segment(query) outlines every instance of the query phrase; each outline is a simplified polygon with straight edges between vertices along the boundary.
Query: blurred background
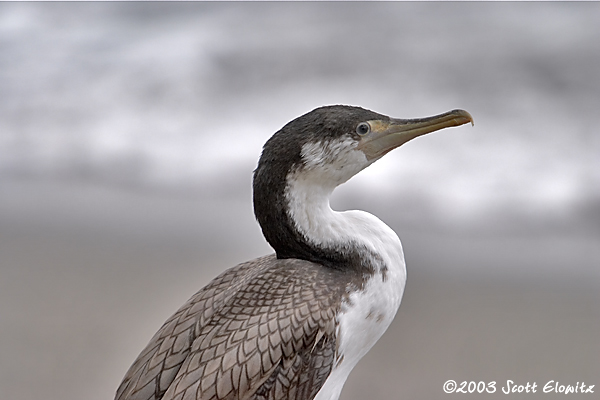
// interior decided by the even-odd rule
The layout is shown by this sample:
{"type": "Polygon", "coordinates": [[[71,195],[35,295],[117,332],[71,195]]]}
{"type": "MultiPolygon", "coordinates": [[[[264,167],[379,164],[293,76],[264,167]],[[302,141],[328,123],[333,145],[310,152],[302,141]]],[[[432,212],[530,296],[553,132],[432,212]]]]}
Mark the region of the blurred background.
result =
{"type": "MultiPolygon", "coordinates": [[[[1,3],[0,12],[0,391],[5,399],[110,400],[127,369],[156,330],[193,293],[226,268],[271,251],[254,220],[251,202],[251,177],[263,143],[288,121],[323,104],[352,104],[399,118],[423,117],[462,107],[473,115],[476,125],[450,129],[415,140],[387,156],[336,191],[331,205],[336,209],[364,209],[380,217],[402,237],[408,265],[408,281],[403,303],[391,328],[351,374],[341,399],[425,399],[498,397],[507,378],[519,383],[595,384],[600,392],[600,95],[600,3],[175,3],[1,3]],[[441,386],[446,380],[498,382],[496,394],[446,395],[441,386]]],[[[559,398],[537,392],[512,398],[559,398]]]]}

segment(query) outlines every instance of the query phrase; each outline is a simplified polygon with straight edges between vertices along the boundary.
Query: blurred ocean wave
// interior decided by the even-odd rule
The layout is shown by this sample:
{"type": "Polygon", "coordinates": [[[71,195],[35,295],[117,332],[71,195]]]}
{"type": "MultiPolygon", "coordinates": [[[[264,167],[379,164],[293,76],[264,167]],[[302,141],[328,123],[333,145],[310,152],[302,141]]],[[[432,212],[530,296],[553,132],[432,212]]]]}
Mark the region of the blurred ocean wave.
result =
{"type": "Polygon", "coordinates": [[[416,4],[130,4],[2,4],[0,52],[0,177],[87,179],[110,184],[153,187],[163,190],[201,188],[228,170],[252,170],[265,140],[289,120],[322,104],[347,102],[399,117],[425,116],[461,106],[474,114],[477,127],[442,133],[416,141],[357,178],[352,190],[389,190],[389,181],[399,182],[394,193],[420,196],[437,204],[440,214],[480,209],[485,214],[521,207],[563,213],[600,200],[600,136],[596,134],[595,111],[600,108],[600,82],[597,78],[600,50],[594,40],[600,33],[596,17],[600,15],[598,4],[519,5],[497,4],[420,5],[416,4]]]}

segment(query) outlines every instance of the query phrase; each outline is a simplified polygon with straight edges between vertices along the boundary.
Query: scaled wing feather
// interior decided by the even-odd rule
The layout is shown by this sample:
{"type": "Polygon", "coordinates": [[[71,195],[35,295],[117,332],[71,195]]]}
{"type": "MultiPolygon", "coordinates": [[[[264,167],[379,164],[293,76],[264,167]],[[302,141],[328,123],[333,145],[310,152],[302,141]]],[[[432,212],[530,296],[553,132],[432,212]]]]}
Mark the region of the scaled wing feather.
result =
{"type": "Polygon", "coordinates": [[[322,266],[300,260],[278,260],[273,256],[267,256],[235,267],[223,273],[195,295],[174,315],[168,320],[150,342],[129,370],[117,393],[115,400],[235,400],[313,399],[336,363],[335,318],[343,293],[331,293],[335,271],[324,271],[322,266]],[[318,284],[306,287],[307,279],[318,284]]]}

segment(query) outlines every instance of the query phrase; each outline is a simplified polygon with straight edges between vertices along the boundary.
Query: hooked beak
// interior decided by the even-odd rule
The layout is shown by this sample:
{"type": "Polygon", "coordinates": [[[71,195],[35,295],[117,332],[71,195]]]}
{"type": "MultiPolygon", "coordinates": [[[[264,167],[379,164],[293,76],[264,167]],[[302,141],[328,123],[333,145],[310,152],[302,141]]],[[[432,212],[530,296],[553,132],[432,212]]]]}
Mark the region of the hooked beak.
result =
{"type": "Polygon", "coordinates": [[[449,127],[459,126],[470,122],[474,125],[473,117],[466,111],[458,109],[438,115],[424,118],[414,119],[403,119],[375,120],[367,121],[371,128],[369,133],[363,136],[359,142],[357,149],[361,150],[366,155],[368,160],[374,160],[379,158],[386,154],[390,151],[419,136],[435,131],[449,127]]]}

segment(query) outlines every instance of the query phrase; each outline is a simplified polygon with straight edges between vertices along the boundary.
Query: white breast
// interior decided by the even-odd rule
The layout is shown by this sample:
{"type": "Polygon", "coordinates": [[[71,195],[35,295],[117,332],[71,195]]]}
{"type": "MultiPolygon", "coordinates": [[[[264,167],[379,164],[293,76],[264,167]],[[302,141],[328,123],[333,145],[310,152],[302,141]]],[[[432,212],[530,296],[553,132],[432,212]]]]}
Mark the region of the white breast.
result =
{"type": "Polygon", "coordinates": [[[386,225],[370,214],[355,211],[343,213],[360,213],[362,218],[368,217],[377,220],[378,224],[362,225],[371,232],[369,244],[377,249],[377,253],[383,256],[388,268],[385,274],[381,272],[375,274],[366,284],[363,290],[352,293],[346,303],[342,305],[342,310],[338,317],[338,325],[337,338],[339,345],[338,362],[314,400],[337,400],[345,382],[354,367],[379,339],[387,329],[395,316],[401,301],[406,281],[406,269],[401,244],[396,234],[386,225]]]}

